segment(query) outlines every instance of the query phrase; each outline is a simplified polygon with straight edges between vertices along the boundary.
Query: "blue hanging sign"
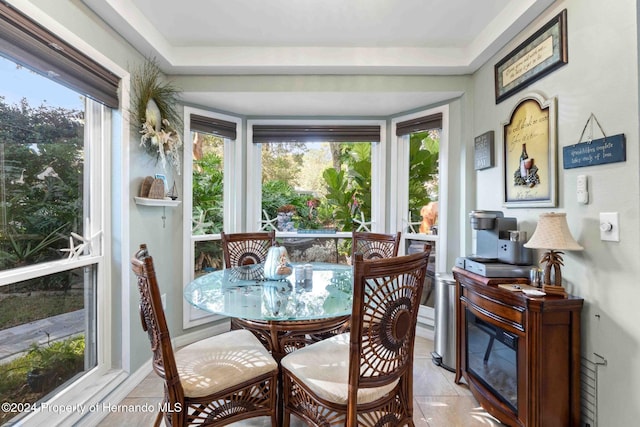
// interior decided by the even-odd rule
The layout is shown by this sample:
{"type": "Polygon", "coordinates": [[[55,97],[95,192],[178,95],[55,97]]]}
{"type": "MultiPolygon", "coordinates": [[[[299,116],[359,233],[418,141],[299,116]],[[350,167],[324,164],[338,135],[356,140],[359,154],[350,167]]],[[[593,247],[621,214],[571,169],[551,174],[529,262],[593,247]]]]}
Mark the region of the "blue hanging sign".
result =
{"type": "Polygon", "coordinates": [[[619,134],[599,139],[595,139],[589,142],[582,142],[574,145],[563,147],[563,168],[567,169],[590,166],[626,161],[626,143],[624,134],[619,134]]]}

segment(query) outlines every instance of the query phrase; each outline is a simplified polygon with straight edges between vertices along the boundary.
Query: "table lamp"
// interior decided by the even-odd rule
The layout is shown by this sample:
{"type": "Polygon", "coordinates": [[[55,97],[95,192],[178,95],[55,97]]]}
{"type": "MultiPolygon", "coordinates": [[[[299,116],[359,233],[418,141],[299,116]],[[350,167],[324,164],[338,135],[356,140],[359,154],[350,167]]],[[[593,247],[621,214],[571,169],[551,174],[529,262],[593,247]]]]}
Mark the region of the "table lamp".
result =
{"type": "Polygon", "coordinates": [[[584,248],[574,240],[569,230],[565,213],[552,213],[541,214],[536,228],[530,240],[523,247],[538,249],[547,249],[540,261],[541,263],[545,262],[543,289],[546,293],[565,296],[568,295],[562,286],[561,265],[563,265],[562,252],[559,250],[583,250],[584,248]],[[551,271],[552,267],[554,272],[554,285],[551,284],[551,271]]]}

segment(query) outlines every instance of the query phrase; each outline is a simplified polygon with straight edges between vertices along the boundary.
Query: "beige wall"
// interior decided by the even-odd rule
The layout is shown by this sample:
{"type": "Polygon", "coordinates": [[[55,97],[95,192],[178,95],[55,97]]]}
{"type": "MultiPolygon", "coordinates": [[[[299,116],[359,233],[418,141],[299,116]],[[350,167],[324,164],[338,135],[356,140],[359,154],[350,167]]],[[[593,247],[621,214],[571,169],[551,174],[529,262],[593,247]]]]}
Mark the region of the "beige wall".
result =
{"type": "MultiPolygon", "coordinates": [[[[566,212],[572,234],[585,248],[584,252],[568,252],[564,258],[563,278],[568,291],[585,299],[583,314],[583,355],[593,361],[595,352],[605,357],[609,363],[598,370],[599,426],[634,426],[640,418],[640,328],[636,301],[640,298],[639,227],[638,77],[637,13],[636,1],[561,0],[509,44],[474,75],[473,127],[467,141],[488,130],[494,130],[496,137],[496,167],[475,173],[475,208],[504,210],[506,216],[518,217],[522,229],[532,233],[540,213],[551,211],[566,212]],[[558,208],[505,209],[502,205],[502,193],[496,189],[495,182],[502,182],[502,123],[506,121],[519,98],[530,92],[557,98],[558,138],[558,208]],[[494,64],[564,8],[568,9],[568,43],[569,63],[497,105],[494,101],[494,64]],[[627,143],[626,162],[564,170],[562,166],[562,147],[576,143],[591,112],[609,135],[625,133],[627,143]],[[602,242],[599,237],[599,212],[620,212],[621,242],[602,242]],[[576,179],[578,174],[587,174],[589,183],[589,204],[579,205],[576,198],[576,179]]],[[[595,125],[594,138],[601,137],[595,125]]]]}

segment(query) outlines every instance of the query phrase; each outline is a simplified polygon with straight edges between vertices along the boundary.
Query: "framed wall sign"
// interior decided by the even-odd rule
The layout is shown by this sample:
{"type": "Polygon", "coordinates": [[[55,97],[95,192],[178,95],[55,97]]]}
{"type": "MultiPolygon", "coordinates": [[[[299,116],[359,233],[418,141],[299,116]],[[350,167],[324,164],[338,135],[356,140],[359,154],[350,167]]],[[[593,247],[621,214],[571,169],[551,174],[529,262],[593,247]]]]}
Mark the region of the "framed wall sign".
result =
{"type": "Polygon", "coordinates": [[[495,66],[495,90],[496,104],[500,102],[558,68],[568,63],[567,36],[567,10],[565,9],[501,60],[495,66]]]}
{"type": "Polygon", "coordinates": [[[503,166],[504,188],[504,207],[557,207],[556,194],[556,180],[557,170],[556,147],[556,103],[555,98],[547,100],[536,94],[530,94],[518,102],[507,121],[503,125],[503,147],[504,159],[503,166]]]}
{"type": "Polygon", "coordinates": [[[474,166],[475,170],[480,170],[492,167],[494,166],[494,131],[488,131],[474,138],[474,166]]]}

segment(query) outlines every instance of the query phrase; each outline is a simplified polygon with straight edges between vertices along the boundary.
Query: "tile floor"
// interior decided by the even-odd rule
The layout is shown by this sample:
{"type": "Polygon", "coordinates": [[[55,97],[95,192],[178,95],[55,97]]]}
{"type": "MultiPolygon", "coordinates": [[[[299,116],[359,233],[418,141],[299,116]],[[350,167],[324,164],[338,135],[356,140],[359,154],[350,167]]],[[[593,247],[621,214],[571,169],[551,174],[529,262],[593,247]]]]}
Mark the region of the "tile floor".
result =
{"type": "MultiPolygon", "coordinates": [[[[454,374],[433,364],[430,355],[433,348],[432,341],[417,337],[415,349],[414,388],[414,420],[416,427],[498,427],[503,425],[481,408],[466,386],[454,384],[454,374]]],[[[151,373],[146,379],[123,400],[120,404],[143,405],[147,403],[155,406],[159,402],[163,392],[162,383],[155,374],[151,373]]],[[[108,415],[98,426],[103,427],[111,427],[130,426],[143,427],[152,426],[156,413],[144,413],[136,414],[115,412],[108,415]]],[[[258,418],[233,424],[232,427],[269,427],[269,420],[258,418]]],[[[304,427],[304,422],[292,416],[292,427],[304,427]]]]}

